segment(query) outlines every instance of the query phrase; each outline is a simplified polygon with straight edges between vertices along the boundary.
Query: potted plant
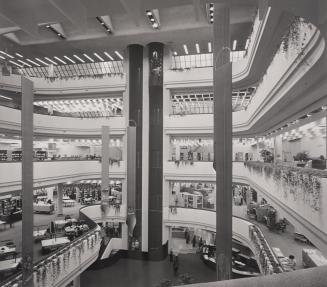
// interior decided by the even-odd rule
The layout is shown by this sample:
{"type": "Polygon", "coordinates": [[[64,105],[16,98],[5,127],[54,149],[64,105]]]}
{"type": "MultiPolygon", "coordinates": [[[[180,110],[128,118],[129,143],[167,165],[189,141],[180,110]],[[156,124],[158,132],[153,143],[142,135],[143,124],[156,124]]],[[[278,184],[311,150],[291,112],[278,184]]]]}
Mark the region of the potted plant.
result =
{"type": "Polygon", "coordinates": [[[294,161],[298,161],[297,166],[304,167],[306,163],[309,159],[309,153],[305,151],[303,151],[298,153],[293,157],[294,161]]]}
{"type": "Polygon", "coordinates": [[[264,162],[268,163],[272,163],[274,159],[274,157],[271,151],[264,149],[260,151],[260,154],[264,161],[264,162]]]}

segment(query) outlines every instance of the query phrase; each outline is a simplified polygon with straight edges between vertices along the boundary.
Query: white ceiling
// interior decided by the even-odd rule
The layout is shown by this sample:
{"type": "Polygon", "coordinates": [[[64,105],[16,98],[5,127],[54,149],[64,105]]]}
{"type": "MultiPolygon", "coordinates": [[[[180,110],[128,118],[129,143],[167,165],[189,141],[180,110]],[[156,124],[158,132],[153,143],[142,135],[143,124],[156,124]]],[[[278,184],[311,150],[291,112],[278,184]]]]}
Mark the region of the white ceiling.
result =
{"type": "MultiPolygon", "coordinates": [[[[204,45],[213,38],[212,25],[208,22],[206,4],[219,1],[193,0],[85,0],[0,0],[0,49],[12,53],[20,53],[26,57],[58,56],[107,51],[112,54],[115,50],[123,51],[129,44],[140,44],[145,45],[151,42],[162,42],[170,46],[172,50],[182,53],[182,45],[186,43],[192,47],[197,43],[204,45]],[[153,29],[145,11],[155,9],[159,12],[160,29],[153,29]],[[114,33],[110,35],[96,19],[97,16],[105,16],[114,33]],[[65,40],[61,39],[52,31],[45,26],[54,25],[65,35],[65,40]]],[[[251,29],[253,18],[257,4],[257,0],[239,0],[237,5],[231,7],[231,40],[237,39],[240,45],[244,44],[251,29]]],[[[195,53],[195,49],[191,48],[190,54],[195,53]]]]}

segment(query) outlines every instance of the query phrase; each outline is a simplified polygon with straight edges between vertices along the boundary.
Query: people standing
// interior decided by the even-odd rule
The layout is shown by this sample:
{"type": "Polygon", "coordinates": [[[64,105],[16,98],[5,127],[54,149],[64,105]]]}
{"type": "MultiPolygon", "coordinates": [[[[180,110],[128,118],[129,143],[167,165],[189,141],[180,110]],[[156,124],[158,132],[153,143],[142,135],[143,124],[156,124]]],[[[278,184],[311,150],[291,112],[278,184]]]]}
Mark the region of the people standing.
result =
{"type": "Polygon", "coordinates": [[[173,264],[174,274],[176,276],[178,275],[179,263],[178,255],[177,254],[174,258],[173,264]]]}
{"type": "Polygon", "coordinates": [[[189,244],[190,240],[190,235],[191,234],[187,233],[186,240],[186,244],[189,244]]]}
{"type": "Polygon", "coordinates": [[[174,257],[172,248],[170,251],[170,262],[173,262],[174,257]]]}
{"type": "Polygon", "coordinates": [[[196,236],[194,235],[192,240],[192,244],[193,248],[195,248],[196,242],[196,236]]]}

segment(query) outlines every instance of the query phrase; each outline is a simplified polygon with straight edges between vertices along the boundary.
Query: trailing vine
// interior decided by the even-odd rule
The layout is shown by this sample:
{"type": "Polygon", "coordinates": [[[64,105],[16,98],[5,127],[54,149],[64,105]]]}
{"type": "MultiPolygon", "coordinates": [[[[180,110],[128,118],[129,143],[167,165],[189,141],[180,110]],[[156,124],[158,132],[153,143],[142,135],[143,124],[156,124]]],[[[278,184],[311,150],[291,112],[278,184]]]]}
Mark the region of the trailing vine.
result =
{"type": "Polygon", "coordinates": [[[293,167],[277,165],[267,163],[247,161],[245,164],[249,170],[273,179],[280,187],[284,193],[284,197],[287,198],[290,193],[293,197],[294,201],[296,201],[300,198],[307,204],[315,211],[320,211],[320,204],[322,188],[321,181],[322,178],[327,178],[327,172],[325,171],[306,168],[293,167]]]}

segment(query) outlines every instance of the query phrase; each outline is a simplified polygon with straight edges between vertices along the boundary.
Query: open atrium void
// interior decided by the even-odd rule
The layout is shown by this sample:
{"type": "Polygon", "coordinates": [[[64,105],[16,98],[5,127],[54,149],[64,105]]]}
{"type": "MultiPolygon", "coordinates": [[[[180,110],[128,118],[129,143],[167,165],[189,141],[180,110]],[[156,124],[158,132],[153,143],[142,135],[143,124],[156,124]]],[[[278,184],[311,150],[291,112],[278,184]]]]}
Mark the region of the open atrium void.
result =
{"type": "Polygon", "coordinates": [[[0,287],[155,287],[189,285],[203,287],[306,287],[327,286],[327,12],[327,0],[75,0],[0,0],[0,287]]]}

